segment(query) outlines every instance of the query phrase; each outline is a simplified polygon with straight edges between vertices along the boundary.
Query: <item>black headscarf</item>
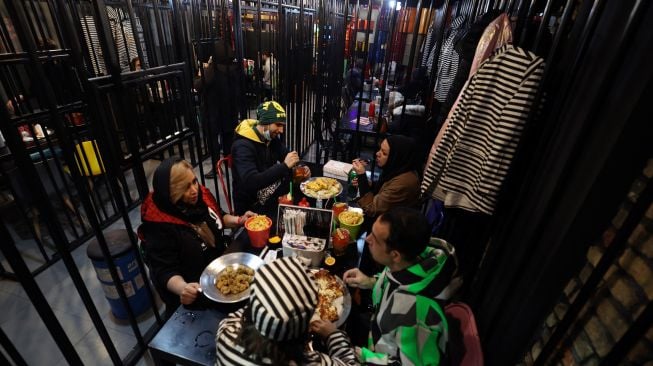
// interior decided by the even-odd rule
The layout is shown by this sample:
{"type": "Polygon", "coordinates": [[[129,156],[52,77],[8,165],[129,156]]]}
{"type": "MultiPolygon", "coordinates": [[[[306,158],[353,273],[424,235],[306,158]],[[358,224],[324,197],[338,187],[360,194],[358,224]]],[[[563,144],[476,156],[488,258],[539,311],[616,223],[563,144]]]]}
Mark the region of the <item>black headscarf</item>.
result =
{"type": "Polygon", "coordinates": [[[378,193],[378,191],[383,184],[393,178],[403,173],[416,170],[417,160],[417,152],[415,140],[409,137],[398,135],[393,135],[386,138],[389,148],[389,154],[388,159],[383,169],[379,180],[375,186],[375,193],[378,193]]]}
{"type": "Polygon", "coordinates": [[[195,223],[203,221],[211,222],[208,211],[208,207],[205,203],[202,197],[202,190],[198,188],[198,198],[196,204],[191,206],[181,203],[175,204],[171,202],[170,195],[170,179],[171,169],[174,164],[182,160],[177,157],[172,157],[165,160],[159,165],[154,173],[153,180],[153,201],[160,210],[188,222],[195,223]]]}

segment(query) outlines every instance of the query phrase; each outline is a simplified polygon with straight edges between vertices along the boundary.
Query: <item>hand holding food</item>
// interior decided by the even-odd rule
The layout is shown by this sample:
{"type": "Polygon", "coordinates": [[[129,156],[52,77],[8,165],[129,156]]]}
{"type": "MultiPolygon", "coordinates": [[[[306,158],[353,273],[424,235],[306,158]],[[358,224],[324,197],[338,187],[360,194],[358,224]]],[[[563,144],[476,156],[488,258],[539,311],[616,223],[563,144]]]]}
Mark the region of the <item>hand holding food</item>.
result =
{"type": "Polygon", "coordinates": [[[347,271],[343,274],[343,279],[348,286],[364,289],[369,289],[373,287],[376,279],[367,276],[357,268],[354,268],[347,271]]]}
{"type": "Polygon", "coordinates": [[[337,330],[337,329],[334,323],[326,320],[319,319],[312,322],[310,328],[312,332],[322,337],[322,338],[326,338],[337,330]]]}

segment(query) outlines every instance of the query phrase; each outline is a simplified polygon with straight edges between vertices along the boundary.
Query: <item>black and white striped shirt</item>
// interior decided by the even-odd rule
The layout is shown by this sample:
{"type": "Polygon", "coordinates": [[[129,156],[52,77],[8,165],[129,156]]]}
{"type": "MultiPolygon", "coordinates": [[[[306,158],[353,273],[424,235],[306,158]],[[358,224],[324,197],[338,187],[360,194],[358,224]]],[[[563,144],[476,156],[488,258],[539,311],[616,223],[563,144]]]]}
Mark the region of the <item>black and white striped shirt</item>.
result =
{"type": "Polygon", "coordinates": [[[452,21],[449,34],[443,44],[438,61],[437,79],[434,88],[434,98],[440,102],[443,102],[447,97],[449,91],[457,72],[457,69],[460,57],[454,48],[458,33],[464,31],[463,27],[466,19],[464,16],[459,16],[452,21]]]}
{"type": "Polygon", "coordinates": [[[426,168],[421,188],[422,192],[443,201],[446,207],[457,207],[476,212],[492,214],[495,207],[497,196],[515,153],[522,131],[535,97],[544,69],[544,61],[532,53],[510,45],[505,45],[483,63],[462,92],[462,96],[453,113],[439,145],[432,154],[429,164],[426,168]]]}
{"type": "MultiPolygon", "coordinates": [[[[216,338],[216,365],[236,365],[240,366],[261,365],[272,365],[271,360],[267,359],[257,360],[249,356],[244,353],[244,348],[238,344],[238,338],[242,325],[241,319],[244,310],[240,308],[237,312],[229,314],[228,317],[222,320],[218,328],[216,338]]],[[[328,355],[317,351],[306,351],[305,355],[307,360],[303,365],[358,365],[354,352],[354,348],[345,333],[341,331],[336,331],[329,336],[325,342],[329,353],[328,355]]]]}

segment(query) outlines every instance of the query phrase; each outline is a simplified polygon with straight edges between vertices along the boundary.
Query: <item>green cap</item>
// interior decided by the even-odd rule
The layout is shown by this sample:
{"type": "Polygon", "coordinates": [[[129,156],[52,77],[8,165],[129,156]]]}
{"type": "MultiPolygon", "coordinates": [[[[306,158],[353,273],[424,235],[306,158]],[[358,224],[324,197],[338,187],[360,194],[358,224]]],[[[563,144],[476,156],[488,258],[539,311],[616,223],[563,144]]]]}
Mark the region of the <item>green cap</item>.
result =
{"type": "Polygon", "coordinates": [[[274,123],[286,123],[286,113],[284,109],[278,102],[274,101],[268,101],[261,104],[257,109],[257,114],[258,124],[263,125],[268,125],[274,123]]]}

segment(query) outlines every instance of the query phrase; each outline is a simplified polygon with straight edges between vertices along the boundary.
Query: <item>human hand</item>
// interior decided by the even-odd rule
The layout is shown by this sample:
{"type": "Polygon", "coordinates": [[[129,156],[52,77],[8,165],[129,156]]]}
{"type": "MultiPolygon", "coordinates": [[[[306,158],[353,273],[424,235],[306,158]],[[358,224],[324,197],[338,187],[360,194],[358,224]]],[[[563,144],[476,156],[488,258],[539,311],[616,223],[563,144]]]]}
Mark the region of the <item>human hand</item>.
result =
{"type": "Polygon", "coordinates": [[[352,186],[357,187],[358,187],[358,178],[354,178],[353,180],[352,178],[351,184],[352,186]]]}
{"type": "Polygon", "coordinates": [[[242,215],[246,218],[245,219],[255,216],[259,215],[258,214],[251,211],[247,211],[242,215]]]}
{"type": "Polygon", "coordinates": [[[200,291],[200,284],[196,282],[191,282],[193,283],[189,283],[184,287],[180,296],[180,300],[181,304],[188,305],[193,303],[196,299],[200,291]]]}
{"type": "Polygon", "coordinates": [[[373,287],[375,279],[367,276],[357,268],[352,269],[348,270],[343,274],[343,279],[347,285],[357,288],[365,289],[369,289],[373,287]]]}
{"type": "Polygon", "coordinates": [[[284,163],[289,169],[294,167],[299,161],[300,160],[297,152],[295,151],[290,151],[286,156],[284,160],[284,163]]]}
{"type": "Polygon", "coordinates": [[[353,167],[354,171],[358,174],[364,174],[365,172],[365,167],[367,166],[367,162],[364,161],[359,159],[354,159],[352,162],[353,167]]]}
{"type": "Polygon", "coordinates": [[[323,320],[316,320],[311,322],[310,327],[311,332],[317,334],[323,338],[326,338],[337,330],[337,329],[334,323],[329,321],[323,320]]]}

